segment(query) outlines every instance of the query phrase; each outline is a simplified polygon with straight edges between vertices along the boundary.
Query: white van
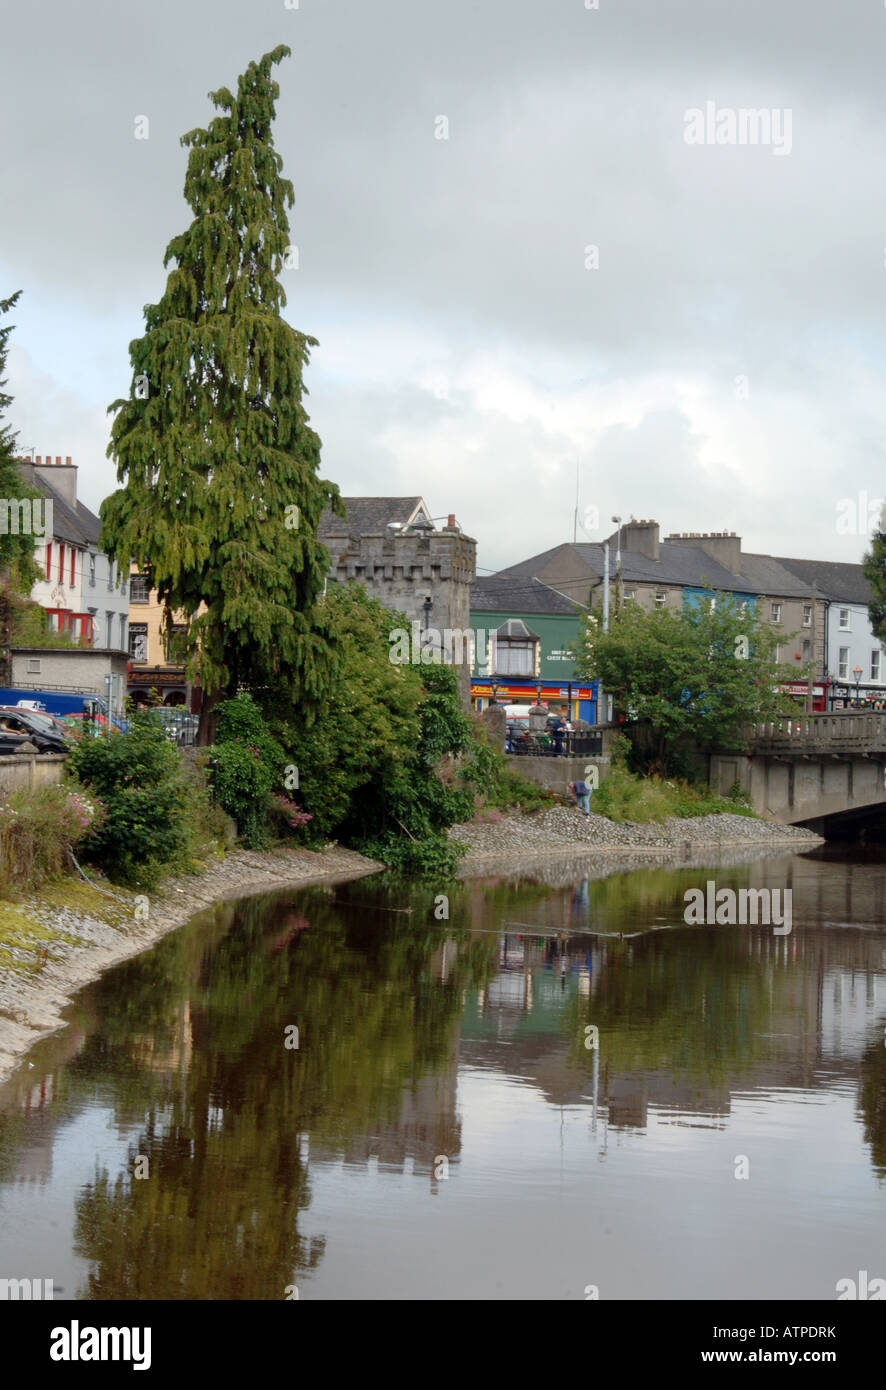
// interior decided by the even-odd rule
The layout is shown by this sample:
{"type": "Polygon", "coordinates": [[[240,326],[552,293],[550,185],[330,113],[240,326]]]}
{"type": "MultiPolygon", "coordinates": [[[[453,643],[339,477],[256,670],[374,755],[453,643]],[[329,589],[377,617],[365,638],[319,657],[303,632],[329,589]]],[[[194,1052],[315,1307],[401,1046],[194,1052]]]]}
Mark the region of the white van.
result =
{"type": "Polygon", "coordinates": [[[529,711],[530,705],[509,704],[505,706],[506,719],[509,723],[516,722],[523,724],[528,728],[529,711]]]}

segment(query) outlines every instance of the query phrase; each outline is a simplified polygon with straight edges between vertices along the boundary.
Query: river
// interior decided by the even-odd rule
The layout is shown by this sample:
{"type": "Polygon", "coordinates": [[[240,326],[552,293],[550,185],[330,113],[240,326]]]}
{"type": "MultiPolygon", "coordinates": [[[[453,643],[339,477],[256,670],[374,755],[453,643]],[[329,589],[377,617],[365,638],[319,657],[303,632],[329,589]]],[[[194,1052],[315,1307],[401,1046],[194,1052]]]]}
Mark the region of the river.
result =
{"type": "Polygon", "coordinates": [[[450,886],[396,887],[374,877],[220,904],[77,995],[66,1029],[38,1044],[0,1093],[0,1276],[53,1280],[56,1299],[834,1299],[839,1280],[886,1276],[886,871],[881,852],[826,847],[813,853],[619,872],[601,878],[575,864],[538,878],[501,875],[450,886]],[[764,925],[687,926],[684,894],[712,880],[722,887],[791,888],[791,932],[764,925]]]}

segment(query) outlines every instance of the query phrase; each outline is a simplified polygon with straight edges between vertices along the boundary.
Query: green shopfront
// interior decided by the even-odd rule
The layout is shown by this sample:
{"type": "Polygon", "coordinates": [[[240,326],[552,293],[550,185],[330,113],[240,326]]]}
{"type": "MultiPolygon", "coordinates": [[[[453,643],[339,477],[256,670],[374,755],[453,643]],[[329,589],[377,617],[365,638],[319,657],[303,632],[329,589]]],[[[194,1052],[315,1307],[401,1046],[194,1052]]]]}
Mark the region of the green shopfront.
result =
{"type": "Polygon", "coordinates": [[[566,705],[571,720],[580,718],[596,724],[596,699],[597,683],[579,679],[570,650],[579,637],[579,615],[475,610],[471,609],[471,626],[477,636],[471,683],[472,707],[478,711],[487,707],[494,697],[499,704],[534,704],[540,699],[554,710],[566,705]]]}

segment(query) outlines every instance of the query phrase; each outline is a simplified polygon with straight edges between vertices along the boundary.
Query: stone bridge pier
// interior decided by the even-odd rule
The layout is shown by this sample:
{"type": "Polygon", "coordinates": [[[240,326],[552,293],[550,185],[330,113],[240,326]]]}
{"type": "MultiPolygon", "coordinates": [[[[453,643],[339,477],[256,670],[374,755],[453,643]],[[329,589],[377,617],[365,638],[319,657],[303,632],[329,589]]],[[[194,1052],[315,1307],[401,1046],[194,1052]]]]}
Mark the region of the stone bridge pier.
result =
{"type": "Polygon", "coordinates": [[[754,726],[748,733],[748,752],[712,754],[710,764],[710,787],[725,796],[736,782],[743,788],[757,814],[786,823],[807,822],[878,806],[886,807],[886,715],[862,710],[784,719],[754,726]]]}

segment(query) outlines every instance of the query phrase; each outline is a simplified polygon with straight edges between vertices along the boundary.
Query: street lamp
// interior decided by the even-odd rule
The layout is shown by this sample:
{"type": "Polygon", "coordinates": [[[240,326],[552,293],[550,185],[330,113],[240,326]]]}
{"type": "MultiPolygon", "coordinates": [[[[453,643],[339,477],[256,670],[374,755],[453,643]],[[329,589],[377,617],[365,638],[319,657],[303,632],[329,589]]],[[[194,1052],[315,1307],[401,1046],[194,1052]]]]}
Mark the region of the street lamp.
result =
{"type": "Polygon", "coordinates": [[[855,676],[856,690],[856,707],[859,707],[859,684],[862,673],[863,674],[861,666],[856,666],[853,670],[853,675],[855,676]]]}
{"type": "Polygon", "coordinates": [[[617,538],[616,561],[616,575],[619,572],[621,563],[620,538],[621,538],[621,524],[622,520],[621,516],[612,515],[611,521],[617,525],[617,538]]]}
{"type": "Polygon", "coordinates": [[[496,703],[497,692],[499,688],[499,683],[493,678],[490,683],[491,693],[490,707],[494,706],[496,703]]]}

